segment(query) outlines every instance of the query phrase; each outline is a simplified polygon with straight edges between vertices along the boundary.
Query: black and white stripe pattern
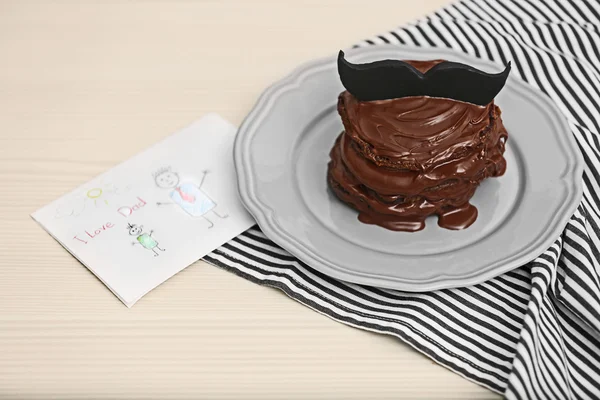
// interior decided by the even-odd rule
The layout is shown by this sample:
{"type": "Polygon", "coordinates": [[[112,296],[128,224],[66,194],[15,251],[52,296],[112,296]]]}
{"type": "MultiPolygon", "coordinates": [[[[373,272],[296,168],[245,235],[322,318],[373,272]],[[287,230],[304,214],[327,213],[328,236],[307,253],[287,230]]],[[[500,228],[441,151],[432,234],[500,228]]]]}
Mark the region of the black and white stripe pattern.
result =
{"type": "Polygon", "coordinates": [[[358,46],[389,44],[412,46],[447,47],[502,64],[512,60],[514,74],[549,95],[569,120],[571,131],[578,143],[586,161],[583,200],[564,232],[548,250],[532,262],[516,270],[476,286],[425,293],[408,293],[361,286],[337,281],[311,269],[268,240],[258,228],[251,229],[207,256],[206,260],[257,283],[278,288],[294,299],[342,323],[376,332],[395,335],[441,364],[469,379],[511,398],[536,399],[600,399],[600,119],[600,4],[592,1],[539,0],[462,0],[454,3],[418,21],[362,42],[358,46]]]}

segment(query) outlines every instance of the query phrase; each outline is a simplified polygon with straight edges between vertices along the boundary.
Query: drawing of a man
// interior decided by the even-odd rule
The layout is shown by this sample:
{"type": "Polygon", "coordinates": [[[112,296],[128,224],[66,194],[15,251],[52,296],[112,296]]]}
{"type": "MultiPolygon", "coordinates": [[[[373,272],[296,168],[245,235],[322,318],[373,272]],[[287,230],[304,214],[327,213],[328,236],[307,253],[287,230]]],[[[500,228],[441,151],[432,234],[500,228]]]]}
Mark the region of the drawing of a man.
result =
{"type": "Polygon", "coordinates": [[[217,207],[217,203],[202,190],[202,185],[209,171],[203,171],[202,179],[199,185],[188,182],[181,183],[179,175],[168,167],[158,170],[154,175],[154,179],[157,186],[163,189],[171,189],[169,195],[173,202],[164,203],[158,201],[157,206],[177,204],[190,215],[194,217],[203,217],[209,224],[209,228],[213,228],[214,224],[207,216],[209,212],[220,218],[227,218],[229,215],[222,215],[216,212],[215,207],[217,207]]]}

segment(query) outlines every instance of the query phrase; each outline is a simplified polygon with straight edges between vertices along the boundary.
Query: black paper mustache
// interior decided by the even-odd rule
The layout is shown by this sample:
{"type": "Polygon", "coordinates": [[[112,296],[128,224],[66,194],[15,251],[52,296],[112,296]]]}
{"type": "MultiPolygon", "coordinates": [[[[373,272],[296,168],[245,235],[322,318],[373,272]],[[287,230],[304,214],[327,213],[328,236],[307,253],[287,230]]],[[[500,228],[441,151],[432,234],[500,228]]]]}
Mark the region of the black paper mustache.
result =
{"type": "Polygon", "coordinates": [[[344,59],[344,52],[340,51],[338,57],[338,72],[343,86],[360,101],[382,100],[413,96],[425,96],[447,98],[480,105],[485,105],[492,101],[504,86],[511,68],[510,61],[503,72],[495,74],[487,73],[465,64],[446,61],[434,66],[424,74],[409,64],[399,60],[384,60],[363,64],[353,64],[344,59]]]}

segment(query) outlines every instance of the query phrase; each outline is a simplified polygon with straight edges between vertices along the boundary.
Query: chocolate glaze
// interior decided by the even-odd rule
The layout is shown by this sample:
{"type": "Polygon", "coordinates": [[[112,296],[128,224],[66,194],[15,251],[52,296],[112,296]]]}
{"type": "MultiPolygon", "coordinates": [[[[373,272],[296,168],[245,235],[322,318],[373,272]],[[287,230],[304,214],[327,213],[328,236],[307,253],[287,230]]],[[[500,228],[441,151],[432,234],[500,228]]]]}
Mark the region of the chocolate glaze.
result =
{"type": "MultiPolygon", "coordinates": [[[[439,226],[450,229],[463,229],[474,223],[478,210],[468,202],[482,180],[491,176],[501,176],[505,171],[506,163],[503,157],[507,133],[501,121],[499,108],[492,102],[483,106],[447,99],[422,96],[364,102],[359,101],[346,91],[340,94],[338,107],[345,129],[336,141],[330,153],[331,159],[328,171],[328,183],[339,198],[360,211],[359,220],[365,223],[376,224],[391,230],[416,231],[424,228],[424,221],[427,216],[437,213],[439,226]]],[[[442,60],[426,62],[408,62],[424,72],[442,60]]]]}

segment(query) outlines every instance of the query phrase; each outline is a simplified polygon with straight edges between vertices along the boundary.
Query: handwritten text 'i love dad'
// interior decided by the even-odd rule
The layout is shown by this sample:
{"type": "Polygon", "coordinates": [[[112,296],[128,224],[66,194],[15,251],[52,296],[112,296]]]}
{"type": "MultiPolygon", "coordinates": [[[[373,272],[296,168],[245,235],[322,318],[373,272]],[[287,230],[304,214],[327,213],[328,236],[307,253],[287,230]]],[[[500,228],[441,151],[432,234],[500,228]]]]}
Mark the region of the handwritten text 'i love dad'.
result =
{"type": "MultiPolygon", "coordinates": [[[[74,236],[73,239],[86,244],[91,240],[97,237],[102,233],[111,229],[116,225],[111,222],[107,222],[100,227],[90,230],[92,231],[84,230],[84,234],[79,234],[74,236]]],[[[139,202],[132,206],[123,206],[118,208],[117,212],[124,217],[127,217],[147,204],[143,199],[138,196],[137,199],[139,202]]]]}

